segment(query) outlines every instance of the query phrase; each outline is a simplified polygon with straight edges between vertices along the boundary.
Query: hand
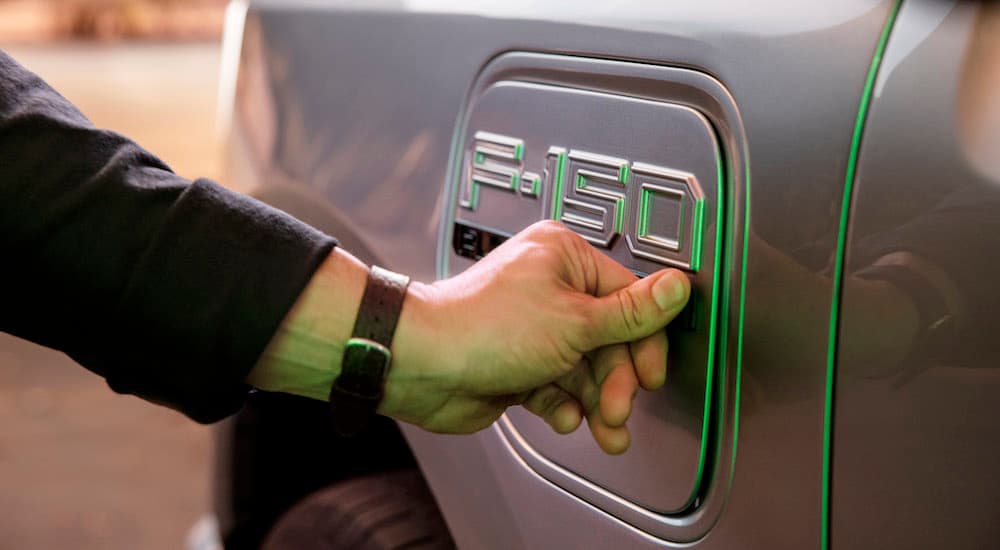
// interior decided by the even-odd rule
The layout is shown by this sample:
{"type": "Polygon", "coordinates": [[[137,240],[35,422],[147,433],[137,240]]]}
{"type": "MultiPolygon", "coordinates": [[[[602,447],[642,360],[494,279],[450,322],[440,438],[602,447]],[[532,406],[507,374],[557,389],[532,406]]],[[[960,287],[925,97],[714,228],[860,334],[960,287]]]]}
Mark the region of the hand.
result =
{"type": "Polygon", "coordinates": [[[640,280],[624,267],[592,248],[585,240],[555,221],[539,222],[516,235],[461,275],[431,284],[411,283],[393,344],[394,357],[379,412],[436,432],[467,433],[482,429],[496,420],[508,406],[519,404],[546,420],[558,433],[573,432],[585,416],[596,441],[607,453],[623,453],[630,443],[626,425],[638,387],[653,390],[664,384],[668,341],[662,328],[680,312],[691,293],[688,279],[682,272],[668,268],[640,280]]]}

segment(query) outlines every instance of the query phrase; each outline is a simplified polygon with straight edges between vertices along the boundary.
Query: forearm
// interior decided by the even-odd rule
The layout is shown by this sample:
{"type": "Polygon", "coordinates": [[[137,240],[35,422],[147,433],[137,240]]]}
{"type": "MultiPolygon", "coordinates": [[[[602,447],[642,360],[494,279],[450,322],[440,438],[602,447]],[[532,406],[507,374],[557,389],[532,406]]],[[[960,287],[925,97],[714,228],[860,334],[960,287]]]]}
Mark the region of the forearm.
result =
{"type": "Polygon", "coordinates": [[[107,380],[112,389],[171,406],[200,421],[211,422],[237,411],[246,394],[245,378],[296,297],[335,244],[335,240],[281,212],[205,180],[192,182],[173,173],[166,165],[126,137],[94,127],[79,111],[37,77],[0,52],[0,249],[6,263],[0,273],[0,330],[64,352],[107,380]]]}

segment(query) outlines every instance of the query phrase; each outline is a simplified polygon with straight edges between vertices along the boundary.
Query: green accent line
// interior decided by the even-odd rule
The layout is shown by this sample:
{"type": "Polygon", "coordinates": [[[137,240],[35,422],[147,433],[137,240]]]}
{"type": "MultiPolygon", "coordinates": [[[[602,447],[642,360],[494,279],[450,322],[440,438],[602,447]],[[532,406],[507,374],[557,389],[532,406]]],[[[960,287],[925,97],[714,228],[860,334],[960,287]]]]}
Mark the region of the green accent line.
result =
{"type": "Polygon", "coordinates": [[[701,257],[703,221],[704,211],[704,198],[693,200],[692,242],[691,245],[691,258],[690,262],[691,270],[695,272],[699,271],[701,257]]]}
{"type": "Polygon", "coordinates": [[[649,205],[649,195],[651,194],[647,189],[642,189],[640,195],[638,230],[638,236],[645,237],[648,233],[648,221],[649,215],[648,211],[649,205]]]}
{"type": "Polygon", "coordinates": [[[539,195],[541,188],[541,177],[536,175],[532,174],[530,178],[529,177],[532,186],[531,190],[531,194],[536,197],[539,195]]]}
{"type": "MultiPolygon", "coordinates": [[[[726,195],[724,176],[718,145],[716,145],[717,191],[715,246],[713,268],[712,293],[710,307],[709,340],[706,375],[706,384],[703,411],[702,430],[699,454],[699,460],[694,483],[695,491],[700,490],[706,466],[710,441],[710,429],[714,421],[712,417],[713,394],[717,383],[723,384],[722,376],[725,371],[725,365],[720,365],[718,382],[715,368],[717,357],[726,358],[726,341],[728,329],[729,279],[730,270],[726,269],[726,284],[719,284],[723,271],[722,260],[723,247],[727,263],[731,263],[730,238],[723,243],[725,212],[732,208],[732,199],[726,195]]],[[[723,418],[719,413],[718,418],[723,418]]]]}
{"type": "Polygon", "coordinates": [[[616,233],[620,235],[623,231],[624,221],[624,215],[625,201],[623,197],[615,200],[615,210],[614,229],[616,233]]]}
{"type": "Polygon", "coordinates": [[[552,220],[560,220],[562,212],[562,191],[564,183],[565,163],[567,153],[558,153],[556,163],[553,189],[552,191],[553,195],[552,220]]]}
{"type": "Polygon", "coordinates": [[[832,283],[832,293],[828,339],[825,391],[821,511],[821,550],[828,550],[830,543],[830,519],[832,443],[834,392],[839,316],[842,290],[844,261],[850,208],[861,140],[867,116],[874,84],[887,42],[901,4],[901,0],[895,0],[884,25],[869,68],[857,113],[846,170],[832,283]]]}
{"type": "Polygon", "coordinates": [[[474,159],[474,164],[477,165],[482,165],[485,161],[485,155],[482,153],[476,153],[474,159]]]}
{"type": "Polygon", "coordinates": [[[515,145],[514,156],[514,160],[520,161],[523,160],[524,146],[523,142],[519,142],[515,145]]]}
{"type": "Polygon", "coordinates": [[[479,203],[479,194],[480,188],[479,184],[473,182],[471,186],[470,193],[470,197],[468,203],[468,207],[472,210],[477,210],[479,203]]]}
{"type": "Polygon", "coordinates": [[[735,475],[738,450],[737,446],[738,442],[741,398],[742,370],[742,355],[744,339],[744,330],[747,270],[749,247],[750,223],[750,216],[751,212],[750,201],[751,184],[749,162],[744,167],[744,200],[745,204],[744,211],[743,244],[741,263],[741,280],[739,292],[739,311],[737,321],[738,331],[737,336],[735,392],[733,418],[733,449],[730,467],[730,486],[735,475]]]}
{"type": "Polygon", "coordinates": [[[629,176],[629,165],[624,163],[619,169],[618,179],[619,183],[624,184],[622,185],[627,185],[629,176]]]}

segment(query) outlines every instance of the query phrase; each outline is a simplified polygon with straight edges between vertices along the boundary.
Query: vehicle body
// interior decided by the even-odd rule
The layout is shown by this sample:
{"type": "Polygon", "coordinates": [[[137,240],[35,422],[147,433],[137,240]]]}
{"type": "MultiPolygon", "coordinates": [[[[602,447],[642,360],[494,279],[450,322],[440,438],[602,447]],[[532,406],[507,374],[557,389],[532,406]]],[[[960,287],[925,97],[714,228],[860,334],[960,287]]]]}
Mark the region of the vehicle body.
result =
{"type": "MultiPolygon", "coordinates": [[[[668,265],[688,269],[697,290],[689,319],[671,329],[672,355],[666,390],[641,397],[631,424],[634,446],[624,457],[604,457],[583,431],[561,438],[521,411],[512,410],[492,428],[470,436],[437,436],[409,426],[382,426],[380,443],[339,443],[323,453],[358,453],[357,463],[336,474],[321,462],[297,467],[295,488],[255,517],[259,537],[293,500],[332,481],[411,463],[410,448],[459,548],[985,548],[1000,540],[1000,478],[995,469],[1000,429],[1000,344],[990,333],[1000,294],[990,275],[1000,261],[1000,11],[989,3],[912,1],[791,2],[554,2],[261,0],[230,7],[223,108],[229,134],[228,178],[335,236],[361,259],[428,281],[458,273],[508,235],[538,219],[558,218],[640,274],[668,265]],[[907,306],[897,311],[866,297],[872,288],[907,306]]],[[[250,444],[222,443],[222,524],[276,489],[246,490],[282,465],[279,448],[313,454],[325,410],[322,404],[302,405],[293,419],[280,403],[241,415],[250,444]]]]}

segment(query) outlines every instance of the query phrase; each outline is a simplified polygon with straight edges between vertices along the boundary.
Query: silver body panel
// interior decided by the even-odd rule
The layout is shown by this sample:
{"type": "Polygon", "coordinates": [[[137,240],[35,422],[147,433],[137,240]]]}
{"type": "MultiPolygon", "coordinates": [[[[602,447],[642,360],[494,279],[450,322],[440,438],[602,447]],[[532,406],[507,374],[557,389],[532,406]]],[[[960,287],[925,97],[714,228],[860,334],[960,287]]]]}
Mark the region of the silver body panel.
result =
{"type": "MultiPolygon", "coordinates": [[[[902,390],[865,376],[866,365],[838,365],[832,428],[825,421],[832,288],[803,293],[786,292],[790,272],[828,278],[837,247],[847,166],[869,67],[892,8],[892,2],[628,3],[566,2],[258,2],[248,7],[233,101],[229,175],[249,186],[292,188],[339,222],[341,243],[367,259],[426,281],[446,274],[447,232],[455,197],[448,194],[467,145],[460,132],[478,80],[491,62],[510,52],[533,52],[688,69],[720,81],[738,110],[742,156],[725,263],[731,313],[724,318],[732,343],[720,368],[719,419],[707,498],[692,510],[668,515],[635,511],[631,500],[650,500],[647,494],[614,495],[613,471],[595,475],[608,485],[589,496],[546,478],[517,445],[509,423],[471,436],[441,436],[403,427],[460,548],[648,548],[691,544],[699,548],[820,548],[824,539],[824,460],[832,460],[831,540],[838,547],[982,547],[996,540],[996,475],[989,468],[996,445],[996,369],[997,356],[987,341],[959,337],[945,343],[980,365],[973,373],[930,364],[902,390]],[[946,520],[953,526],[928,539],[923,523],[946,520]],[[774,256],[787,259],[788,272],[775,268],[774,256]],[[920,407],[930,399],[943,399],[931,410],[920,407]],[[832,429],[832,455],[823,445],[832,429]]],[[[863,269],[862,236],[890,232],[933,210],[934,202],[894,218],[885,214],[906,193],[939,197],[949,194],[930,173],[940,168],[952,176],[950,187],[973,188],[979,203],[990,205],[998,188],[990,154],[1000,142],[988,129],[955,134],[963,123],[954,107],[969,72],[959,70],[956,58],[976,53],[969,41],[988,17],[974,3],[947,10],[940,26],[906,33],[903,24],[924,28],[942,9],[936,4],[905,2],[884,57],[894,68],[880,73],[861,144],[845,272],[863,269]]],[[[968,230],[959,233],[976,253],[975,269],[987,274],[998,262],[988,216],[960,214],[946,219],[968,230]]],[[[987,305],[998,296],[965,278],[958,290],[987,305]]],[[[655,423],[633,425],[634,442],[663,438],[655,423]]],[[[657,462],[650,459],[633,474],[662,482],[673,475],[643,473],[657,462]]],[[[837,325],[862,322],[845,309],[837,325]]],[[[614,461],[601,459],[598,468],[615,469],[614,461]]]]}
{"type": "MultiPolygon", "coordinates": [[[[992,276],[1000,266],[1000,133],[1000,34],[1000,6],[940,3],[905,5],[896,31],[890,39],[883,72],[876,84],[859,162],[846,271],[860,270],[876,256],[901,252],[917,255],[927,271],[947,280],[954,311],[942,327],[921,336],[900,363],[889,367],[850,359],[847,349],[865,346],[861,338],[842,340],[837,372],[831,542],[840,548],[983,548],[995,545],[1000,535],[1000,478],[996,459],[1000,434],[1000,348],[995,335],[1000,294],[992,276]]],[[[866,322],[857,311],[846,307],[841,318],[842,332],[866,322]]],[[[851,284],[845,285],[845,303],[850,303],[851,284]]],[[[885,334],[898,328],[885,326],[885,334]]]]}

